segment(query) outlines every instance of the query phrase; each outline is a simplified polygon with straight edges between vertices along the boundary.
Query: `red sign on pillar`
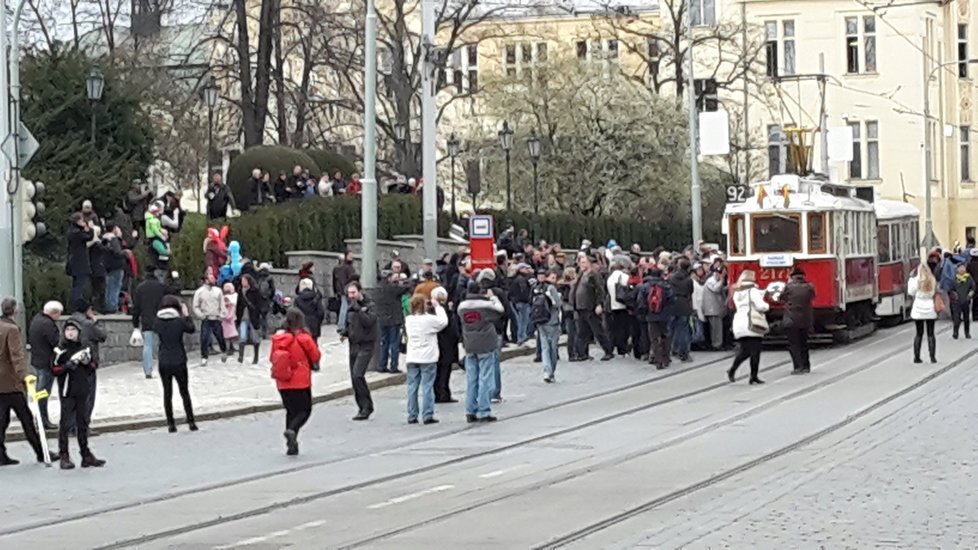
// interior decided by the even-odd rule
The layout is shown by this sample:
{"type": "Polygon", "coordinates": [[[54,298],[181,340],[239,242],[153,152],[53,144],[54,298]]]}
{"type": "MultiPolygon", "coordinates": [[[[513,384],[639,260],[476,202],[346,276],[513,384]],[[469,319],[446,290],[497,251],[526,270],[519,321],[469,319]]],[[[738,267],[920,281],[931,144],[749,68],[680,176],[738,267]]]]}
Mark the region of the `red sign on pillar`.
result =
{"type": "Polygon", "coordinates": [[[483,269],[492,269],[496,267],[494,247],[495,242],[493,216],[477,215],[469,218],[469,237],[471,264],[473,272],[483,269]]]}

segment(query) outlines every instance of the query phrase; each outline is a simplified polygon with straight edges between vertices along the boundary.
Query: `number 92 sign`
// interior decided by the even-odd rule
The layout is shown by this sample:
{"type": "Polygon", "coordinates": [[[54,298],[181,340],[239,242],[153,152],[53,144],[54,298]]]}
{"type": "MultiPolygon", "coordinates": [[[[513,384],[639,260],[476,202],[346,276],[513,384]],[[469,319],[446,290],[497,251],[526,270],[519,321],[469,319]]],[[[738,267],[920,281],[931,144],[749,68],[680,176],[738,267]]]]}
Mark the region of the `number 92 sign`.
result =
{"type": "Polygon", "coordinates": [[[734,184],[726,186],[726,193],[728,202],[737,203],[745,202],[747,198],[747,186],[737,184],[734,184]]]}

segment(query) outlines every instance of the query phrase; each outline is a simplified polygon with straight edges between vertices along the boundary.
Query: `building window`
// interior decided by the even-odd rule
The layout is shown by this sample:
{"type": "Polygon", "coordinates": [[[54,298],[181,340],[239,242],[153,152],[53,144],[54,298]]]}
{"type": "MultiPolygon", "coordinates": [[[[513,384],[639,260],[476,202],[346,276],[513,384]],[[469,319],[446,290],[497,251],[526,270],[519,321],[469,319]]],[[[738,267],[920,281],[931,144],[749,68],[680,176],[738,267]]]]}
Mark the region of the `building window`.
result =
{"type": "Polygon", "coordinates": [[[583,41],[577,41],[576,46],[576,51],[578,59],[582,60],[586,60],[588,56],[588,45],[587,41],[581,40],[583,41]]]}
{"type": "Polygon", "coordinates": [[[730,226],[729,237],[730,255],[735,256],[743,256],[746,252],[745,233],[745,217],[742,215],[734,215],[730,217],[730,226]]]}
{"type": "MultiPolygon", "coordinates": [[[[450,80],[457,93],[470,92],[476,92],[478,88],[478,46],[474,44],[461,47],[452,52],[451,61],[445,72],[450,72],[450,80]]],[[[449,75],[443,73],[439,78],[439,86],[448,85],[449,75]]]]}
{"type": "Polygon", "coordinates": [[[976,236],[976,227],[972,226],[966,226],[965,228],[966,244],[970,244],[975,242],[976,236]]]}
{"type": "Polygon", "coordinates": [[[970,143],[970,126],[961,126],[960,131],[961,180],[969,183],[972,179],[971,172],[970,143]]]}
{"type": "Polygon", "coordinates": [[[694,26],[716,26],[715,0],[690,0],[688,5],[690,10],[689,15],[689,21],[694,26]]]}
{"type": "Polygon", "coordinates": [[[969,68],[968,37],[968,28],[967,24],[959,24],[958,27],[957,45],[958,73],[960,78],[969,78],[969,68]]]}
{"type": "Polygon", "coordinates": [[[505,48],[504,66],[507,77],[514,78],[531,78],[533,82],[538,82],[540,75],[536,65],[547,60],[547,46],[546,42],[534,43],[526,42],[517,44],[508,44],[505,48]]]}
{"type": "Polygon", "coordinates": [[[548,46],[546,42],[541,42],[537,44],[537,61],[542,62],[546,62],[548,58],[548,46]]]}
{"type": "Polygon", "coordinates": [[[776,78],[781,75],[795,75],[795,25],[793,20],[785,20],[780,23],[776,21],[765,21],[766,51],[766,73],[768,77],[776,78]]]}
{"type": "Polygon", "coordinates": [[[787,155],[787,141],[786,136],[780,125],[772,125],[768,127],[768,148],[769,178],[786,173],[787,155]]]}
{"type": "Polygon", "coordinates": [[[874,16],[863,16],[861,20],[857,17],[845,17],[846,38],[847,72],[851,74],[868,73],[876,73],[876,24],[874,16]]]}
{"type": "Polygon", "coordinates": [[[880,168],[879,121],[867,121],[863,122],[848,122],[853,134],[853,158],[849,165],[849,179],[864,179],[875,180],[880,179],[880,168]]]}
{"type": "Polygon", "coordinates": [[[650,80],[657,78],[659,74],[661,56],[658,39],[650,36],[647,40],[647,56],[648,72],[650,80]]]}
{"type": "Polygon", "coordinates": [[[618,60],[619,56],[619,44],[617,40],[613,39],[609,39],[606,44],[606,58],[610,60],[618,60]]]}
{"type": "Polygon", "coordinates": [[[696,99],[697,110],[701,112],[714,112],[718,110],[718,102],[717,83],[715,79],[694,79],[694,91],[696,99]]]}

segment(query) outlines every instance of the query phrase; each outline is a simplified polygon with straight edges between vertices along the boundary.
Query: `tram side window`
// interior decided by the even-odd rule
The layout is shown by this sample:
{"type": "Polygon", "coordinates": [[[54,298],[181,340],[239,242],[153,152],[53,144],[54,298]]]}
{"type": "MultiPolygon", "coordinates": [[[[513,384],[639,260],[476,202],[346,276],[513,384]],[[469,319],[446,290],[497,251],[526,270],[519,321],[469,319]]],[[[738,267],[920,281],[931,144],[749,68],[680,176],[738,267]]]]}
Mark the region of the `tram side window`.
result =
{"type": "Polygon", "coordinates": [[[758,215],[752,216],[752,239],[753,253],[770,253],[801,252],[800,215],[773,214],[771,215],[758,215]]]}
{"type": "Polygon", "coordinates": [[[820,254],[827,252],[825,217],[823,213],[812,212],[808,214],[809,254],[820,254]]]}
{"type": "Polygon", "coordinates": [[[745,237],[746,239],[745,228],[745,218],[742,214],[729,217],[730,229],[729,234],[730,250],[731,256],[743,256],[746,252],[745,237]]]}
{"type": "Polygon", "coordinates": [[[880,225],[878,229],[878,255],[880,264],[890,262],[892,259],[890,252],[890,244],[891,227],[895,228],[895,226],[885,225],[880,225]]]}
{"type": "Polygon", "coordinates": [[[892,261],[900,261],[905,259],[904,254],[905,245],[904,244],[905,238],[902,229],[902,223],[898,223],[890,226],[892,243],[890,248],[892,261]]]}

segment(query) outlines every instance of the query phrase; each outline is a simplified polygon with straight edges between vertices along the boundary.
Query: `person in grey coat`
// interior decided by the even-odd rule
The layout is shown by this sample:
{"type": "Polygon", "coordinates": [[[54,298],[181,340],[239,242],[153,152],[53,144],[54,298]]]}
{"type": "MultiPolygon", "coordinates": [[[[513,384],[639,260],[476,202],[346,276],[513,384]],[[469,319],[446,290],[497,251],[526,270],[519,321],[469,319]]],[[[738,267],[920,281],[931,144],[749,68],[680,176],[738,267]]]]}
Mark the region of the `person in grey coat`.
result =
{"type": "Polygon", "coordinates": [[[720,350],[723,346],[724,337],[723,332],[723,320],[727,312],[727,284],[725,276],[725,271],[721,268],[713,267],[708,276],[704,288],[702,310],[710,329],[710,344],[712,351],[720,350]]]}
{"type": "Polygon", "coordinates": [[[492,422],[497,419],[491,415],[491,393],[495,388],[493,368],[499,342],[495,325],[505,310],[498,297],[490,292],[491,282],[485,277],[459,305],[457,310],[462,326],[463,344],[466,352],[465,367],[467,381],[466,402],[466,422],[492,422]]]}

